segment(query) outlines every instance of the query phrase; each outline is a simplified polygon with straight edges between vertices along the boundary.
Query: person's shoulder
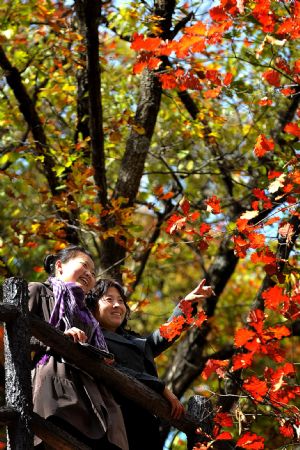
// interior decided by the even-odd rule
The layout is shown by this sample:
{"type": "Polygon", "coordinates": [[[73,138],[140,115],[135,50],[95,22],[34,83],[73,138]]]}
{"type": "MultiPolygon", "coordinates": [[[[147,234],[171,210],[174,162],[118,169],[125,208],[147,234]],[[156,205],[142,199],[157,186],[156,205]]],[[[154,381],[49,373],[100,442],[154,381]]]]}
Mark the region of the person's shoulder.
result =
{"type": "Polygon", "coordinates": [[[28,285],[28,287],[30,295],[34,295],[38,293],[46,292],[50,290],[50,286],[48,283],[44,282],[29,282],[28,285]]]}
{"type": "Polygon", "coordinates": [[[117,333],[125,337],[130,338],[130,337],[134,338],[145,338],[142,335],[130,329],[125,329],[121,328],[117,333]]]}

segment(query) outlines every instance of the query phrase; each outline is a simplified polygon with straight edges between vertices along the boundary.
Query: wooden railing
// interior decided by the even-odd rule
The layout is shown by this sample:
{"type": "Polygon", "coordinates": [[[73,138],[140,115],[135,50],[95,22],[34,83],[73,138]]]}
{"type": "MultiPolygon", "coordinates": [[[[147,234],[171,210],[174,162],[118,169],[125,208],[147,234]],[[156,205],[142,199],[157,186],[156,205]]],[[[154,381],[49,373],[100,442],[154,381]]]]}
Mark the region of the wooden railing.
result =
{"type": "Polygon", "coordinates": [[[3,284],[3,302],[0,306],[0,321],[4,321],[5,380],[5,393],[6,405],[0,409],[0,423],[7,426],[7,448],[13,450],[23,450],[33,449],[33,433],[38,436],[51,447],[62,450],[89,450],[87,446],[53,424],[34,413],[32,405],[31,370],[31,355],[30,340],[32,335],[60,355],[67,361],[74,364],[110,388],[113,392],[117,392],[154,414],[168,422],[174,427],[186,433],[188,440],[188,449],[192,449],[197,442],[202,443],[207,441],[207,433],[211,432],[213,415],[211,403],[208,399],[200,396],[195,396],[190,399],[188,410],[180,420],[171,419],[169,403],[161,396],[137,380],[114,367],[106,364],[101,357],[95,359],[95,355],[86,348],[75,343],[61,332],[28,311],[28,288],[25,280],[18,278],[9,278],[3,284]]]}

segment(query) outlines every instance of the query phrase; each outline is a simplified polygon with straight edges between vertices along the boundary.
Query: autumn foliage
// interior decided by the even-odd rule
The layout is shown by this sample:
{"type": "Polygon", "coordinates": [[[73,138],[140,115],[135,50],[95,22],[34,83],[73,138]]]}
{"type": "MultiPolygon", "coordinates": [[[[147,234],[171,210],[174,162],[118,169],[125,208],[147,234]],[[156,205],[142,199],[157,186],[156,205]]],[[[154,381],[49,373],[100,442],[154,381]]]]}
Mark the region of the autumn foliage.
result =
{"type": "MultiPolygon", "coordinates": [[[[102,275],[116,277],[127,286],[133,313],[133,328],[140,332],[149,332],[158,327],[167,340],[179,339],[170,352],[158,358],[159,371],[178,396],[186,400],[187,387],[211,396],[215,411],[213,431],[198,448],[212,448],[216,441],[229,441],[239,448],[252,449],[291,447],[300,441],[299,394],[300,277],[298,263],[300,170],[299,166],[300,108],[300,61],[299,56],[300,0],[223,0],[210,2],[133,2],[127,6],[119,2],[91,2],[87,0],[71,2],[29,0],[1,3],[0,54],[0,160],[1,204],[0,273],[2,278],[13,275],[44,281],[42,260],[45,253],[58,250],[71,243],[81,243],[90,249],[102,275]],[[189,302],[180,302],[184,315],[170,322],[165,321],[175,305],[200,279],[205,277],[217,294],[203,303],[195,316],[189,302]]],[[[183,446],[175,440],[176,450],[183,446]]]]}

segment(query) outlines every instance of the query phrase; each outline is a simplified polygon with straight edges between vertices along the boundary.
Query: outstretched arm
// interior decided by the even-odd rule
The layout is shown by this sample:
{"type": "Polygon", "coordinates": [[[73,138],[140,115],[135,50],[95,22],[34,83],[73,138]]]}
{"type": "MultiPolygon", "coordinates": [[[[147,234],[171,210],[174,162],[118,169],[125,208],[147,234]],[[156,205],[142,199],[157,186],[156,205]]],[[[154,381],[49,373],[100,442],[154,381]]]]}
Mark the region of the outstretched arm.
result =
{"type": "MultiPolygon", "coordinates": [[[[194,290],[187,294],[181,301],[186,301],[190,302],[195,305],[194,310],[194,316],[197,311],[197,305],[205,299],[215,294],[211,286],[205,284],[207,280],[203,279],[194,290]]],[[[162,336],[159,330],[155,330],[150,336],[148,336],[147,340],[152,349],[154,357],[158,356],[161,353],[171,346],[173,343],[180,336],[176,336],[174,339],[170,341],[162,337],[162,336]]],[[[180,316],[184,316],[183,310],[177,305],[168,321],[170,322],[180,316]]]]}
{"type": "Polygon", "coordinates": [[[205,285],[207,279],[203,279],[198,285],[195,289],[185,296],[183,300],[188,301],[190,301],[194,303],[198,303],[202,301],[202,300],[211,296],[215,294],[211,286],[205,285]]]}

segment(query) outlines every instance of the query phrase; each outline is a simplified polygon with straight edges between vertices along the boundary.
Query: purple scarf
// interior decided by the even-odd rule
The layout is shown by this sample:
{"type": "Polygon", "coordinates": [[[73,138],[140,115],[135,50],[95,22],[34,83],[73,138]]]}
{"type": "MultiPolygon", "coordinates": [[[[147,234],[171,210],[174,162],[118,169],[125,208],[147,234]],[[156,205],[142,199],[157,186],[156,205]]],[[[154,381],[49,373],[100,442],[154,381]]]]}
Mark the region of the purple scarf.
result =
{"type": "Polygon", "coordinates": [[[55,304],[50,317],[49,322],[51,325],[64,331],[74,326],[80,329],[80,322],[87,325],[90,330],[92,335],[88,336],[90,344],[100,349],[109,352],[102,332],[99,324],[86,306],[84,302],[85,295],[83,290],[73,282],[64,282],[55,277],[49,277],[48,281],[52,287],[55,301],[55,304]]]}

